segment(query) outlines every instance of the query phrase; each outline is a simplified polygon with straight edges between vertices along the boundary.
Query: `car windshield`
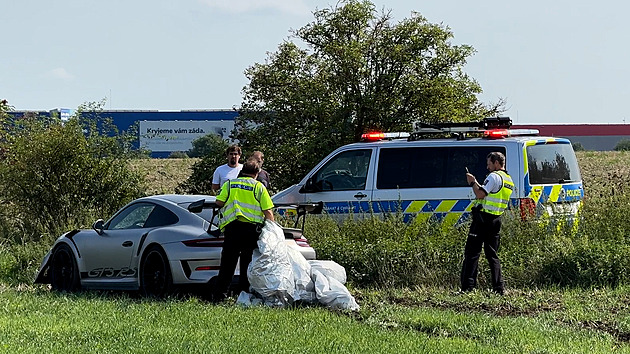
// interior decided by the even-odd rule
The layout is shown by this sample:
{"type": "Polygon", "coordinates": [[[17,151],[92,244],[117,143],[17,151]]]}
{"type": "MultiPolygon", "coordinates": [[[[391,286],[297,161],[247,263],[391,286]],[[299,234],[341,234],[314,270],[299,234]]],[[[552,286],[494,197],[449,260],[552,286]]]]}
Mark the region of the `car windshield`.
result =
{"type": "Polygon", "coordinates": [[[581,181],[581,176],[577,161],[577,159],[570,143],[563,143],[559,144],[540,144],[526,147],[530,184],[561,184],[581,181]]]}

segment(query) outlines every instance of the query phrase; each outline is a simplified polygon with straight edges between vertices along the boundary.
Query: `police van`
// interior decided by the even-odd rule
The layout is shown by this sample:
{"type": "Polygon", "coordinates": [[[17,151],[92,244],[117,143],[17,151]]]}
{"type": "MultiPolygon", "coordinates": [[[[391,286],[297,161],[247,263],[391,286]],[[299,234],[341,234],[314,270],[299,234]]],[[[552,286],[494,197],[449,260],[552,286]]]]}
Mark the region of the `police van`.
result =
{"type": "Polygon", "coordinates": [[[344,217],[352,215],[402,213],[406,221],[419,217],[426,218],[431,217],[456,223],[466,220],[475,200],[475,196],[464,175],[468,169],[481,183],[488,173],[485,156],[494,151],[502,152],[506,157],[506,169],[516,185],[511,197],[511,209],[519,208],[522,216],[577,216],[584,194],[583,184],[575,154],[569,139],[539,136],[536,129],[509,129],[512,121],[505,116],[472,123],[450,123],[434,125],[415,123],[411,133],[364,133],[363,141],[343,146],[335,150],[314,167],[300,182],[274,195],[272,199],[276,205],[321,203],[323,213],[344,217]],[[443,137],[432,138],[437,134],[443,137]]]}

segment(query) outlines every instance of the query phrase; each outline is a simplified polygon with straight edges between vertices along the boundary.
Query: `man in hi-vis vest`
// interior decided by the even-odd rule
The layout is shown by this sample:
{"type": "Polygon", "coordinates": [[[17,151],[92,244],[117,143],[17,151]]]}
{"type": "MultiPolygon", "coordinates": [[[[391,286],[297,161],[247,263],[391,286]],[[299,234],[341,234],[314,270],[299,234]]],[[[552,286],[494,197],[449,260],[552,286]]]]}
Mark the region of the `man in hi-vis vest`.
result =
{"type": "Polygon", "coordinates": [[[501,265],[497,254],[500,240],[501,216],[507,207],[514,187],[512,179],[505,170],[505,156],[500,152],[491,152],[487,157],[487,167],[490,172],[482,185],[477,182],[475,176],[467,172],[466,176],[468,183],[472,188],[478,202],[471,210],[472,220],[465,248],[465,255],[461,275],[461,290],[465,292],[475,289],[478,270],[478,262],[482,247],[489,264],[493,289],[498,294],[504,294],[504,284],[501,272],[501,265]]]}
{"type": "Polygon", "coordinates": [[[237,263],[240,257],[239,291],[249,291],[249,282],[247,278],[247,269],[252,258],[253,250],[257,248],[257,243],[264,220],[268,219],[274,222],[274,217],[272,212],[273,204],[267,190],[262,183],[256,180],[260,167],[257,160],[249,158],[243,166],[241,172],[242,177],[229,180],[222,185],[220,193],[216,198],[216,205],[221,207],[219,225],[225,236],[221,258],[220,270],[213,292],[213,300],[219,301],[225,298],[232,280],[237,263]]]}

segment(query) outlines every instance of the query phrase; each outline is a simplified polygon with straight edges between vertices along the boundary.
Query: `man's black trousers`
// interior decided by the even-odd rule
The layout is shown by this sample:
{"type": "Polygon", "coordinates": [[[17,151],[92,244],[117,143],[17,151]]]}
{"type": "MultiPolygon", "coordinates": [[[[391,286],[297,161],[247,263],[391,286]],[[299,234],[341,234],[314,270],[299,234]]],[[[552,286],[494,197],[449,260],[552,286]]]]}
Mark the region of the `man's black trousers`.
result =
{"type": "Polygon", "coordinates": [[[461,275],[461,291],[469,291],[475,288],[477,282],[478,268],[478,263],[482,247],[489,264],[491,275],[492,286],[494,291],[502,294],[504,290],[504,284],[501,272],[501,264],[497,253],[499,248],[500,239],[501,219],[500,215],[495,215],[476,210],[472,210],[472,221],[465,248],[464,260],[461,275]]]}
{"type": "Polygon", "coordinates": [[[221,258],[219,274],[213,291],[213,295],[216,300],[220,300],[225,297],[234,276],[236,266],[240,256],[240,270],[238,292],[243,291],[249,291],[249,282],[247,276],[247,269],[252,259],[253,250],[257,248],[257,243],[260,233],[260,225],[252,223],[235,220],[226,225],[224,229],[224,236],[225,236],[221,258]]]}

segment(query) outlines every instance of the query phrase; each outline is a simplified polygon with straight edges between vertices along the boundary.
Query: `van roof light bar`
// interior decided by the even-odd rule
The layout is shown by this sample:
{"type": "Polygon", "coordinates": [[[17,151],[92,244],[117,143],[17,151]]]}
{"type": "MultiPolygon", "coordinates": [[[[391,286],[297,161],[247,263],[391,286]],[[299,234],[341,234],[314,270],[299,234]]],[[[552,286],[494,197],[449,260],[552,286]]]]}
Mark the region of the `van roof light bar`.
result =
{"type": "Polygon", "coordinates": [[[413,123],[413,132],[425,132],[432,133],[437,132],[441,133],[456,132],[471,132],[492,129],[507,129],[511,127],[512,123],[511,119],[508,117],[495,117],[491,118],[485,118],[477,122],[441,123],[430,124],[418,121],[413,123]]]}
{"type": "Polygon", "coordinates": [[[361,137],[361,141],[367,142],[383,140],[388,139],[388,140],[404,138],[409,138],[410,134],[406,132],[393,132],[389,133],[377,132],[370,132],[368,133],[364,133],[361,137]]]}
{"type": "Polygon", "coordinates": [[[409,140],[414,140],[418,135],[427,134],[453,133],[457,135],[459,139],[464,139],[466,133],[481,132],[493,129],[509,129],[512,124],[510,117],[494,117],[490,118],[485,118],[476,122],[440,123],[430,124],[422,122],[413,122],[413,130],[409,140]]]}

